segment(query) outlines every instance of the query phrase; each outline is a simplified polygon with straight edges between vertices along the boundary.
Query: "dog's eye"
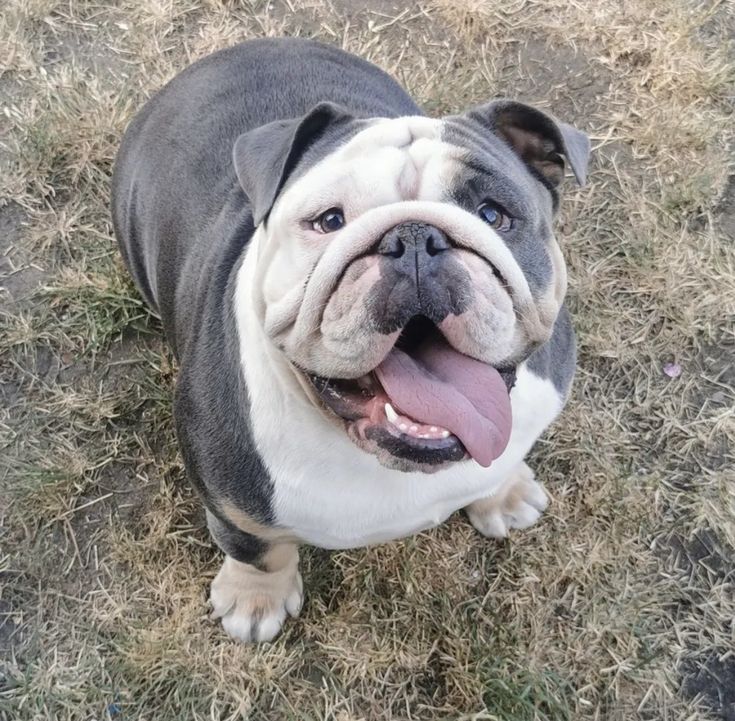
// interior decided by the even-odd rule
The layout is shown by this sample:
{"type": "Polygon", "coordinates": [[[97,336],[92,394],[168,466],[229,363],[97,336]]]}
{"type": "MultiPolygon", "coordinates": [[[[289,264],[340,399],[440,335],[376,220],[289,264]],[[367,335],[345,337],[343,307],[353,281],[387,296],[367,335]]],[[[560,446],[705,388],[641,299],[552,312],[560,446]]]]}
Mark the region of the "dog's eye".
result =
{"type": "Polygon", "coordinates": [[[320,215],[312,224],[314,230],[324,233],[329,233],[334,232],[342,228],[345,224],[345,220],[343,212],[340,208],[335,207],[329,209],[320,215]]]}
{"type": "Polygon", "coordinates": [[[479,216],[483,220],[494,229],[504,232],[510,230],[513,224],[513,220],[502,207],[495,203],[490,201],[486,201],[479,206],[477,211],[479,216]]]}

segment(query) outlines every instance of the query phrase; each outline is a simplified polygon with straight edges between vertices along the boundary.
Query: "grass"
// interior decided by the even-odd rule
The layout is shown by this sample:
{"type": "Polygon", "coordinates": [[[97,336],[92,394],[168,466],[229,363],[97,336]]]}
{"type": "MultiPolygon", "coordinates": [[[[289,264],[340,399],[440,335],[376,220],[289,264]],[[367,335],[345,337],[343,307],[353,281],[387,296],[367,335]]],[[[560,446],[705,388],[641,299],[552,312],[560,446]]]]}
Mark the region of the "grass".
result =
{"type": "Polygon", "coordinates": [[[735,17],[728,3],[643,0],[577,3],[558,0],[428,0],[412,5],[344,0],[155,0],[7,0],[0,15],[0,716],[14,721],[82,719],[330,719],[603,720],[710,721],[735,718],[734,675],[735,481],[733,477],[735,312],[734,203],[732,113],[735,17]],[[206,593],[219,561],[177,455],[169,413],[175,372],[156,320],[147,312],[116,255],[108,210],[110,170],[124,127],[145,98],[196,57],[246,38],[282,34],[314,36],[361,54],[393,73],[431,114],[451,113],[501,94],[536,103],[590,132],[595,150],[590,182],[583,190],[568,187],[557,229],[570,271],[570,301],[579,333],[580,365],[570,405],[533,453],[533,463],[554,499],[541,524],[498,545],[479,537],[459,514],[436,530],[380,547],[333,553],[306,548],[302,565],[308,593],[304,611],[275,644],[254,648],[231,643],[207,616],[206,593]],[[683,368],[677,379],[662,373],[669,361],[683,368]]]}

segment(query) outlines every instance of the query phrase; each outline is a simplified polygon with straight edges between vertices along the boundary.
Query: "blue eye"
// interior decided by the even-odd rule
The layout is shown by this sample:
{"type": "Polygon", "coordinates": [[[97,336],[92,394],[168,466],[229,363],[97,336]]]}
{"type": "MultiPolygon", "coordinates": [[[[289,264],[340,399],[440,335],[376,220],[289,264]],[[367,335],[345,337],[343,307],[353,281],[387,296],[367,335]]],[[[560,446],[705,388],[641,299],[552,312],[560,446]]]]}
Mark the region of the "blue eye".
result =
{"type": "Polygon", "coordinates": [[[480,218],[494,229],[503,232],[510,230],[513,224],[513,219],[497,204],[490,201],[486,201],[479,206],[477,211],[480,218]]]}
{"type": "Polygon", "coordinates": [[[314,230],[324,233],[329,233],[334,232],[342,228],[345,224],[345,220],[343,212],[340,208],[335,207],[329,209],[320,215],[312,224],[314,230]]]}

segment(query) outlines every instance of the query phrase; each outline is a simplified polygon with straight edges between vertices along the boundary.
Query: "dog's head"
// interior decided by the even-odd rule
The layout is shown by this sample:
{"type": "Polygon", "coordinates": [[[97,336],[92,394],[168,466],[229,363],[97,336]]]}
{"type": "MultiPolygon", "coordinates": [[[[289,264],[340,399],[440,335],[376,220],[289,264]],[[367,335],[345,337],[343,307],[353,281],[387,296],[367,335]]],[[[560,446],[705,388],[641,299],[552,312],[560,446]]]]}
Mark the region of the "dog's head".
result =
{"type": "Polygon", "coordinates": [[[584,182],[590,146],[584,134],[529,106],[501,99],[461,115],[447,118],[356,119],[335,105],[322,103],[302,118],[272,123],[240,136],[232,152],[239,181],[251,202],[257,232],[253,304],[266,335],[304,379],[314,402],[324,405],[357,445],[393,469],[430,471],[470,456],[485,466],[500,455],[507,444],[511,425],[509,394],[517,365],[549,338],[566,290],[565,264],[551,228],[566,160],[579,183],[584,182]]]}

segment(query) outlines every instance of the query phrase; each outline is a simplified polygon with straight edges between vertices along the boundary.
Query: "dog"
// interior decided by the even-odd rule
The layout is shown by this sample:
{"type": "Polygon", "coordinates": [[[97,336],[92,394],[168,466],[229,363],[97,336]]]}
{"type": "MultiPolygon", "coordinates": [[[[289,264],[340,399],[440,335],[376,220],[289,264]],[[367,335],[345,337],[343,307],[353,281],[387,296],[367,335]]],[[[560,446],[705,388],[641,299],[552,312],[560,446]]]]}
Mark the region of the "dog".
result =
{"type": "Polygon", "coordinates": [[[429,119],[392,77],[363,59],[315,41],[294,38],[252,40],[212,54],[188,67],[148,101],[126,130],[114,167],[112,193],[113,227],[125,262],[143,298],[159,316],[178,364],[173,416],[187,474],[203,500],[210,534],[226,557],[210,588],[213,614],[232,638],[257,642],[275,639],[288,615],[299,615],[304,589],[298,566],[298,544],[338,549],[377,544],[432,528],[462,508],[478,532],[495,539],[534,523],[547,505],[547,495],[523,459],[566,402],[576,365],[575,337],[565,303],[566,266],[552,229],[566,165],[580,184],[584,183],[591,145],[585,134],[526,104],[500,98],[456,116],[429,119]]]}

